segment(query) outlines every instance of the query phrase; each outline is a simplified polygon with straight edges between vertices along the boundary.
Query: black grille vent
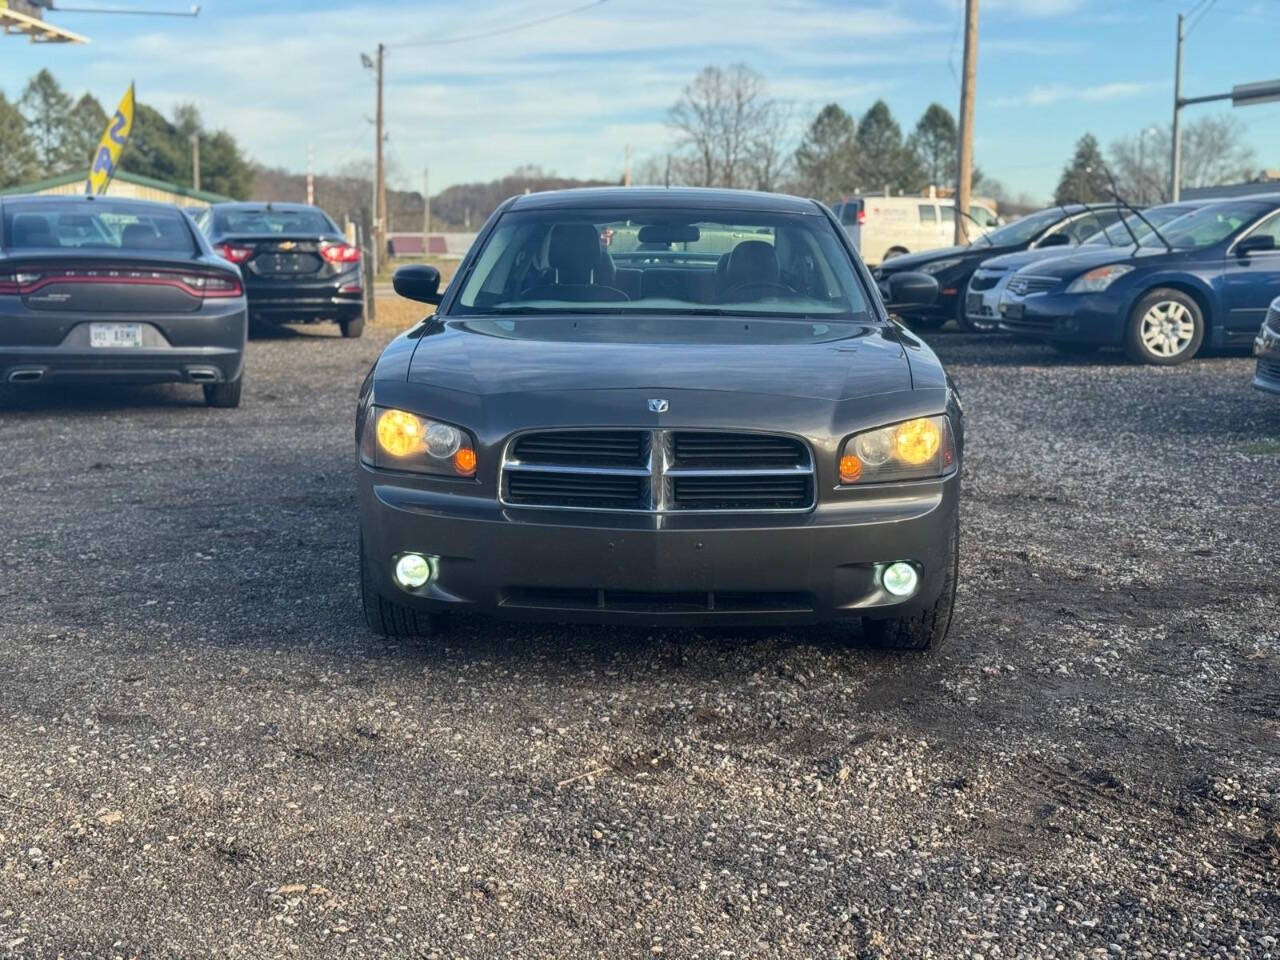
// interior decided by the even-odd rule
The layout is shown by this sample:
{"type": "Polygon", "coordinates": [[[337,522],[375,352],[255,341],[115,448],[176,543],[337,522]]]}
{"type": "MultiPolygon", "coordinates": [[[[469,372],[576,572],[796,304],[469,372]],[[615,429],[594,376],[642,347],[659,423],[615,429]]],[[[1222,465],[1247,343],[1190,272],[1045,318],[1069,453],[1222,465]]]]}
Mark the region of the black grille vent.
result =
{"type": "Polygon", "coordinates": [[[1262,378],[1270,380],[1280,381],[1280,358],[1260,357],[1257,363],[1257,375],[1262,378]]]}
{"type": "Polygon", "coordinates": [[[677,432],[672,435],[673,467],[686,468],[726,467],[753,468],[796,466],[807,464],[806,448],[796,439],[775,435],[696,432],[677,432]]]}
{"type": "Polygon", "coordinates": [[[992,289],[996,286],[1002,276],[1002,272],[995,272],[977,271],[970,280],[968,289],[972,291],[984,291],[992,289]]]}
{"type": "Polygon", "coordinates": [[[673,504],[680,509],[723,510],[800,509],[810,505],[812,498],[812,478],[805,473],[794,476],[774,475],[748,476],[738,475],[696,476],[675,477],[671,479],[673,504]]]}
{"type": "Polygon", "coordinates": [[[506,499],[512,503],[534,505],[593,507],[608,509],[643,509],[648,503],[649,477],[590,473],[510,471],[507,475],[506,499]]]}
{"type": "Polygon", "coordinates": [[[649,433],[644,431],[560,431],[529,434],[519,437],[514,445],[512,455],[516,460],[526,463],[561,465],[644,467],[648,455],[649,433]]]}

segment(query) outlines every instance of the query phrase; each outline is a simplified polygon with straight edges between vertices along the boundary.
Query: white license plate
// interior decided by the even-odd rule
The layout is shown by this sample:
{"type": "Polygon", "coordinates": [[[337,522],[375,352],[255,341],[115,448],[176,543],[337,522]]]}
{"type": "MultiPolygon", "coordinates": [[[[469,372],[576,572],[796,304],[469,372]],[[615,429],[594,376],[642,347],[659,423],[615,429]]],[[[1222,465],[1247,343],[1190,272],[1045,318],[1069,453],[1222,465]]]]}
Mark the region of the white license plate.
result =
{"type": "Polygon", "coordinates": [[[142,325],[137,323],[91,323],[90,328],[90,346],[96,348],[134,348],[142,346],[142,325]]]}

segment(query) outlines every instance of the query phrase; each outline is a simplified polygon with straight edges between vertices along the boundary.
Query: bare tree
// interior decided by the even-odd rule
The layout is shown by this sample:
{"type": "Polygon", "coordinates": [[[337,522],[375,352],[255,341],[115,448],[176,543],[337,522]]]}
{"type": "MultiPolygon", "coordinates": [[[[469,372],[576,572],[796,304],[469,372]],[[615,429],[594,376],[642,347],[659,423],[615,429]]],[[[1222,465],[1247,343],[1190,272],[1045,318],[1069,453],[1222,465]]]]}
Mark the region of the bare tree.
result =
{"type": "MultiPolygon", "coordinates": [[[[1247,180],[1256,173],[1257,161],[1253,149],[1245,142],[1246,126],[1230,113],[1201,117],[1183,128],[1182,169],[1183,187],[1203,187],[1247,180]]],[[[1113,142],[1109,149],[1111,167],[1121,189],[1132,202],[1155,203],[1169,201],[1171,134],[1168,126],[1144,128],[1138,135],[1113,142]]]]}
{"type": "Polygon", "coordinates": [[[686,87],[679,101],[669,111],[668,123],[677,131],[677,180],[694,185],[732,187],[775,187],[780,180],[787,153],[782,144],[789,118],[787,110],[768,96],[763,76],[743,63],[725,68],[708,66],[686,87]]]}

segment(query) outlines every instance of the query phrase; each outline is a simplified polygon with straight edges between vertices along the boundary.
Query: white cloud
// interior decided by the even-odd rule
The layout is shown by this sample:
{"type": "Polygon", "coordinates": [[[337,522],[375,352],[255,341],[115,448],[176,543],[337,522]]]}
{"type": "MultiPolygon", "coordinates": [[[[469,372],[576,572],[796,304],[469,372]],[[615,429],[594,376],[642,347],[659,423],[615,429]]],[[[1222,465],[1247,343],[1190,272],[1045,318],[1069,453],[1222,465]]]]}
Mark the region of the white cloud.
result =
{"type": "Polygon", "coordinates": [[[1107,102],[1130,99],[1167,87],[1167,82],[1113,82],[1089,86],[1071,86],[1063,84],[1037,85],[1020,94],[994,98],[989,101],[990,106],[999,107],[1044,106],[1068,101],[1081,102],[1107,102]]]}

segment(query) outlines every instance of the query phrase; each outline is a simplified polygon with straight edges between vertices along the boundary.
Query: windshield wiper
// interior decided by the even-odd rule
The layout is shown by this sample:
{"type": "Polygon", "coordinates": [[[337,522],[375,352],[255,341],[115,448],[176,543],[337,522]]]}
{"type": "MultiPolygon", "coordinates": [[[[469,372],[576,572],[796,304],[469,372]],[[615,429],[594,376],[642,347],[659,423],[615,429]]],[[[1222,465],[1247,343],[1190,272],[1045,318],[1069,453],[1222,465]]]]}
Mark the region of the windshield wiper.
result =
{"type": "MultiPolygon", "coordinates": [[[[1108,166],[1103,162],[1102,169],[1109,182],[1110,191],[1115,199],[1127,209],[1134,213],[1151,230],[1153,235],[1166,247],[1167,252],[1174,253],[1174,248],[1153,223],[1148,220],[1144,215],[1120,195],[1108,166]]],[[[1144,244],[1134,236],[1135,247],[1140,247],[1144,244]]]]}

